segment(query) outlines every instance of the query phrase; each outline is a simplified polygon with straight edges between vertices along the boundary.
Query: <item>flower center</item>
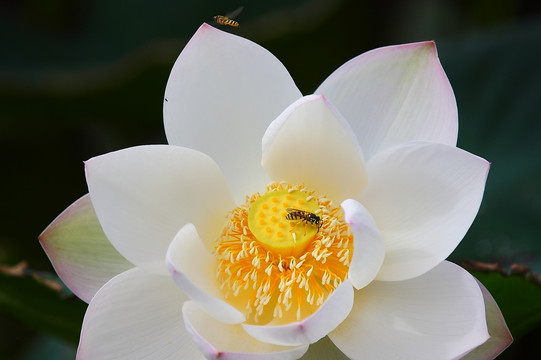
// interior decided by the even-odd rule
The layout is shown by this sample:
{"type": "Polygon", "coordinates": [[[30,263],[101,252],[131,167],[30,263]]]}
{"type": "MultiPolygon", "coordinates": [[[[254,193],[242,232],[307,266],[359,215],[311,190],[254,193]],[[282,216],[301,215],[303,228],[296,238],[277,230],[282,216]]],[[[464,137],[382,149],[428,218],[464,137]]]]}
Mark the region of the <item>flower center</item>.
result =
{"type": "Polygon", "coordinates": [[[302,191],[294,189],[280,190],[268,192],[255,201],[250,207],[248,215],[248,226],[250,231],[265,248],[283,256],[299,256],[319,230],[321,219],[318,215],[321,211],[315,198],[302,191]]]}
{"type": "Polygon", "coordinates": [[[216,277],[222,292],[229,303],[245,313],[248,323],[263,324],[271,322],[277,324],[300,320],[312,314],[341,283],[346,279],[353,250],[353,237],[348,226],[343,219],[343,211],[324,196],[319,196],[301,185],[295,186],[282,183],[272,183],[263,195],[257,193],[247,197],[246,203],[232,210],[215,246],[215,254],[217,258],[216,277]]]}

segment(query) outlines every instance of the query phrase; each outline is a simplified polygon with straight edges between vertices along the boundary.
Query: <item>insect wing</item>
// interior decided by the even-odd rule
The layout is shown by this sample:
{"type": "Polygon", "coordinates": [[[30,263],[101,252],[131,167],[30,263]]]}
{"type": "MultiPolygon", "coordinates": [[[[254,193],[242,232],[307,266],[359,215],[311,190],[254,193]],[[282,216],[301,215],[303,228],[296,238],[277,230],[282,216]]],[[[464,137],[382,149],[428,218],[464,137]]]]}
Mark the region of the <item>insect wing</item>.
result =
{"type": "Polygon", "coordinates": [[[242,6],[240,6],[240,7],[233,11],[225,15],[227,16],[224,16],[230,19],[233,19],[239,15],[242,11],[244,7],[242,6]]]}

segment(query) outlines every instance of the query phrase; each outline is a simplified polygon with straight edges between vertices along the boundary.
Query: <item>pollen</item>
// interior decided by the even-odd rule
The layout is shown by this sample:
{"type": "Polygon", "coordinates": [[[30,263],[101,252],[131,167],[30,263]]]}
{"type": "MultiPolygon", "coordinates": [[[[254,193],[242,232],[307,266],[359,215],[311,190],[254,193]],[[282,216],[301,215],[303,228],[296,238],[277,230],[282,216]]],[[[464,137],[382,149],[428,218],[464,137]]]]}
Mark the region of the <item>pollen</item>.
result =
{"type": "Polygon", "coordinates": [[[293,186],[286,183],[271,183],[263,195],[256,193],[247,197],[246,203],[232,210],[228,216],[227,222],[216,242],[215,255],[217,259],[216,278],[227,301],[246,315],[247,323],[258,324],[298,321],[312,314],[347,277],[353,249],[353,235],[344,220],[341,208],[335,206],[323,195],[317,194],[302,185],[293,186]]]}

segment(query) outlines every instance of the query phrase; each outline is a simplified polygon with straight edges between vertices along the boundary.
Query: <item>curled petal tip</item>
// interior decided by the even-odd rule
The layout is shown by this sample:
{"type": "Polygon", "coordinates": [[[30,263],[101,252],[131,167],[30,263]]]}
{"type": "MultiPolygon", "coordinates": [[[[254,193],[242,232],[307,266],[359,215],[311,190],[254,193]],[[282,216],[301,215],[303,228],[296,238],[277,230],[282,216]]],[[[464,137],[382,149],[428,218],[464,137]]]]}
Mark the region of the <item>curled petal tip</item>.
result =
{"type": "Polygon", "coordinates": [[[219,31],[219,29],[217,29],[211,25],[205,22],[201,25],[196,33],[200,31],[211,30],[215,30],[219,31]]]}

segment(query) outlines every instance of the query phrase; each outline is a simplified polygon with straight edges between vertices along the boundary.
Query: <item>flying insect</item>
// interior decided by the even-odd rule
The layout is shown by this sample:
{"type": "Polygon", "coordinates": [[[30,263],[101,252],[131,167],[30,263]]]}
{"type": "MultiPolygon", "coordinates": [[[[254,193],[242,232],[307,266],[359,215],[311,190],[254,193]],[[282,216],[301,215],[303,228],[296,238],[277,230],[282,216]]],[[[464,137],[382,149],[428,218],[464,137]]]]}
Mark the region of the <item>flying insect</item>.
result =
{"type": "Polygon", "coordinates": [[[241,7],[230,13],[225,16],[219,15],[214,16],[214,20],[218,25],[235,27],[236,28],[240,26],[240,25],[237,21],[233,20],[243,9],[242,5],[241,7]]]}

